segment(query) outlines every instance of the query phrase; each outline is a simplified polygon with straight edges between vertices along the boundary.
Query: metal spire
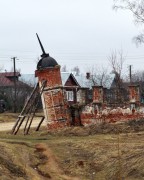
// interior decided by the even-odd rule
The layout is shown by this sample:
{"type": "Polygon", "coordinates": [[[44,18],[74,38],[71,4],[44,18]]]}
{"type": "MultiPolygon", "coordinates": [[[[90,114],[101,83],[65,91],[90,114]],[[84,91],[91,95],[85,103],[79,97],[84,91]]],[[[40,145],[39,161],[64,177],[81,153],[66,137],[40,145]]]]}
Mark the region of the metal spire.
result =
{"type": "Polygon", "coordinates": [[[36,33],[40,46],[43,53],[41,56],[41,57],[48,56],[50,55],[46,53],[43,46],[37,33],[36,33]]]}

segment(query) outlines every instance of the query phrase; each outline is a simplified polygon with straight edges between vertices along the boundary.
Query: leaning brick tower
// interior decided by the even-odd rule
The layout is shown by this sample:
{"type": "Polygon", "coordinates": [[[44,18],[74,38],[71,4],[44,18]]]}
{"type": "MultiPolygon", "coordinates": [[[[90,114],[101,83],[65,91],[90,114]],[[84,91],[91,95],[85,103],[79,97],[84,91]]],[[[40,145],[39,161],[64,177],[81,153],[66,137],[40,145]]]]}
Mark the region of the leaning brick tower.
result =
{"type": "Polygon", "coordinates": [[[51,57],[46,53],[40,40],[38,35],[36,34],[43,53],[37,65],[37,69],[35,72],[35,76],[38,77],[39,86],[41,87],[44,82],[45,84],[44,90],[41,97],[42,98],[42,102],[45,118],[47,122],[47,125],[48,129],[53,129],[62,127],[70,125],[69,124],[69,115],[68,106],[66,98],[64,89],[63,89],[60,71],[60,65],[58,65],[57,61],[51,57]]]}

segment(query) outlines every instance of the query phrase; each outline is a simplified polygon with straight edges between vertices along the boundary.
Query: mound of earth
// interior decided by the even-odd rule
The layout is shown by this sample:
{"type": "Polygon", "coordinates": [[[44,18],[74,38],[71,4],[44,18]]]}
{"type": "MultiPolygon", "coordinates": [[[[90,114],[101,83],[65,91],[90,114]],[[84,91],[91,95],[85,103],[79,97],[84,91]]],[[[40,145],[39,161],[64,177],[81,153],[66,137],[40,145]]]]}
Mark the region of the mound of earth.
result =
{"type": "Polygon", "coordinates": [[[144,119],[139,119],[141,120],[133,120],[125,122],[109,123],[104,123],[97,125],[92,125],[84,127],[85,126],[68,127],[62,129],[50,131],[47,133],[52,135],[69,136],[84,136],[98,134],[111,134],[126,133],[135,132],[144,131],[144,119]]]}

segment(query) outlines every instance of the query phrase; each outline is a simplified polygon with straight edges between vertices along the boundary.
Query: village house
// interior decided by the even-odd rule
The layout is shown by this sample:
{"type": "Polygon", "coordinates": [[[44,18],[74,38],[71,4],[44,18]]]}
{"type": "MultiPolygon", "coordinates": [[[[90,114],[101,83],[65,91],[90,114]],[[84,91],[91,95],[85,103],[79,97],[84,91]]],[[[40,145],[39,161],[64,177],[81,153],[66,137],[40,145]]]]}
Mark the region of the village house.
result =
{"type": "MultiPolygon", "coordinates": [[[[70,105],[78,103],[81,104],[86,104],[92,102],[92,91],[91,87],[90,80],[87,76],[87,74],[85,75],[75,75],[74,73],[66,72],[61,72],[61,76],[63,88],[65,89],[66,93],[67,100],[70,105]]],[[[20,78],[19,79],[24,82],[29,84],[34,87],[36,85],[37,81],[37,79],[34,74],[22,74],[20,78]]]]}
{"type": "Polygon", "coordinates": [[[66,91],[67,97],[67,101],[68,99],[69,104],[74,104],[78,103],[81,104],[85,104],[89,103],[90,99],[88,95],[89,87],[87,85],[87,81],[88,81],[85,76],[81,75],[75,75],[72,73],[65,72],[61,72],[62,82],[63,86],[66,91]]]}
{"type": "Polygon", "coordinates": [[[20,111],[23,106],[24,103],[27,97],[30,93],[32,89],[29,85],[19,80],[19,77],[22,75],[18,72],[16,72],[14,77],[14,72],[1,72],[0,75],[0,100],[4,100],[3,101],[5,104],[7,110],[13,110],[14,105],[16,105],[17,110],[20,111]]]}
{"type": "Polygon", "coordinates": [[[128,86],[131,84],[128,82],[123,82],[122,79],[118,80],[117,75],[114,75],[114,76],[111,83],[110,87],[106,89],[106,98],[107,104],[108,104],[113,107],[122,106],[123,106],[129,103],[129,90],[128,86]]]}
{"type": "MultiPolygon", "coordinates": [[[[91,103],[96,96],[94,98],[93,95],[94,95],[93,90],[96,89],[94,90],[98,89],[95,87],[99,87],[99,90],[102,91],[103,97],[103,101],[102,98],[102,94],[101,97],[101,103],[100,104],[105,106],[116,107],[121,106],[121,107],[125,106],[129,106],[129,87],[130,83],[128,82],[122,82],[122,79],[121,82],[119,90],[118,88],[117,79],[115,75],[111,75],[111,78],[108,83],[105,87],[101,86],[98,84],[93,88],[94,86],[91,79],[91,74],[89,73],[77,75],[75,73],[65,72],[61,72],[61,76],[63,88],[66,90],[66,94],[67,100],[70,105],[75,104],[87,104],[91,103]]],[[[33,84],[33,86],[37,83],[37,79],[35,78],[34,74],[25,74],[20,77],[22,81],[30,83],[28,84],[33,84]]],[[[143,97],[143,94],[141,90],[142,89],[140,86],[140,98],[142,101],[143,97]]]]}

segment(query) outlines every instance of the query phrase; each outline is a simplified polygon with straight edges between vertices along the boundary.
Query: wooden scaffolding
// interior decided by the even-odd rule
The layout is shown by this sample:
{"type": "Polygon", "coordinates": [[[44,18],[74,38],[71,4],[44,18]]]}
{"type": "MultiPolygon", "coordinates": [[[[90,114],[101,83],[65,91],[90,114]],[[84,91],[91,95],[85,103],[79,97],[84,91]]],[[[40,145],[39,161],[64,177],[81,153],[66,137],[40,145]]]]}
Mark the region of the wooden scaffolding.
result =
{"type": "Polygon", "coordinates": [[[46,80],[45,82],[44,80],[40,88],[39,84],[38,82],[31,94],[29,98],[23,108],[14,125],[12,129],[12,134],[16,135],[20,128],[23,123],[25,122],[24,129],[23,128],[24,134],[25,135],[27,135],[30,129],[32,122],[34,118],[34,117],[38,117],[41,118],[39,123],[36,129],[36,131],[38,131],[41,125],[45,118],[44,116],[37,116],[36,113],[37,108],[40,101],[41,96],[44,90],[46,84],[46,80]]]}

